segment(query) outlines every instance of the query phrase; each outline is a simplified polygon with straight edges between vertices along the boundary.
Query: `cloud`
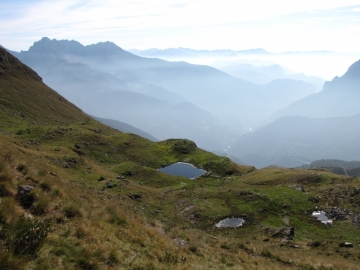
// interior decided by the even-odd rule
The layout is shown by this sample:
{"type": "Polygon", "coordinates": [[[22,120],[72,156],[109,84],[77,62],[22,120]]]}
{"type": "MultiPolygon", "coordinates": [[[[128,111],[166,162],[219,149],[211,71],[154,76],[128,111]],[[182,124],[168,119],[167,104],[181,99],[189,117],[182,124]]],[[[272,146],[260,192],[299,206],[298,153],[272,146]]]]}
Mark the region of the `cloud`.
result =
{"type": "Polygon", "coordinates": [[[359,22],[356,10],[360,8],[356,0],[344,0],[340,2],[335,0],[321,1],[305,0],[299,1],[277,0],[270,1],[260,0],[245,1],[219,0],[180,0],[174,1],[157,0],[149,1],[139,0],[135,1],[101,0],[78,0],[24,1],[16,2],[0,2],[0,22],[1,28],[0,39],[4,46],[17,50],[26,49],[36,40],[44,36],[60,39],[74,39],[86,44],[109,40],[125,48],[174,47],[178,46],[209,49],[223,48],[244,49],[254,47],[264,47],[269,50],[312,49],[326,49],[346,47],[347,51],[360,46],[359,38],[353,38],[358,32],[359,22]],[[345,47],[337,40],[333,41],[335,34],[341,35],[345,47]],[[350,31],[355,31],[349,41],[350,31]]]}

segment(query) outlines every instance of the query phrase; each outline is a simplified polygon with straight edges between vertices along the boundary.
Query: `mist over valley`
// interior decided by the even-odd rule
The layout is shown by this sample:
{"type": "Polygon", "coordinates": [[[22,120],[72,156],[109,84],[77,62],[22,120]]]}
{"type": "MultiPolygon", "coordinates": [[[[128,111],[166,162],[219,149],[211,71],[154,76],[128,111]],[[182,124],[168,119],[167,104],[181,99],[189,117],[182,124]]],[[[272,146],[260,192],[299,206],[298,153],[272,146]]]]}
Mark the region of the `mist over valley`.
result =
{"type": "MultiPolygon", "coordinates": [[[[187,138],[192,140],[200,147],[213,152],[231,156],[235,159],[260,168],[271,165],[296,166],[323,158],[340,158],[346,160],[359,159],[357,155],[346,154],[340,146],[335,147],[331,141],[326,145],[320,146],[320,142],[324,142],[324,133],[329,137],[325,141],[338,140],[340,135],[333,132],[325,132],[325,125],[337,130],[342,130],[339,124],[344,121],[333,121],[329,117],[349,117],[360,112],[357,105],[359,98],[359,62],[354,63],[344,75],[327,82],[319,77],[293,73],[285,67],[261,59],[249,61],[245,57],[242,61],[247,63],[215,68],[209,66],[170,61],[150,57],[214,57],[219,57],[218,63],[224,63],[224,54],[228,60],[237,61],[239,56],[251,57],[268,56],[273,54],[261,49],[234,52],[230,50],[202,51],[184,49],[131,51],[143,56],[135,55],[108,41],[85,46],[76,41],[43,38],[32,45],[28,51],[10,52],[35,70],[47,84],[86,112],[97,117],[130,124],[146,133],[148,138],[163,140],[171,138],[187,138]],[[304,125],[304,119],[298,117],[317,118],[317,124],[311,124],[312,128],[304,125]],[[305,154],[305,147],[322,154],[305,154]],[[285,117],[283,125],[279,126],[278,118],[285,117]],[[272,135],[263,133],[271,127],[272,135]],[[266,142],[277,151],[267,149],[266,142]],[[271,142],[271,136],[275,136],[277,143],[271,142]],[[257,136],[263,131],[262,140],[257,136]],[[290,141],[298,147],[289,146],[290,141]],[[279,146],[280,141],[288,143],[279,146]],[[253,142],[248,140],[254,136],[253,142]],[[314,134],[310,139],[309,134],[314,134]],[[304,144],[302,140],[309,142],[304,144]]],[[[334,53],[322,52],[330,57],[334,53]]],[[[346,136],[350,131],[345,131],[342,136],[346,136]]]]}

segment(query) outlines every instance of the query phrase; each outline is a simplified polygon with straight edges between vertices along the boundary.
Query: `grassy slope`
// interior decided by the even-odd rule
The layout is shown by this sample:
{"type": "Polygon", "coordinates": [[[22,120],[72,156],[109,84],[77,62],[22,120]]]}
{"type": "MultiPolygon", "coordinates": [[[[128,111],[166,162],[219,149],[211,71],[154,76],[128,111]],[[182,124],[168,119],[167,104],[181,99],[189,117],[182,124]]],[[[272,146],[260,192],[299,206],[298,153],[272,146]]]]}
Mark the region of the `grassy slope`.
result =
{"type": "Polygon", "coordinates": [[[335,222],[333,226],[325,226],[313,220],[309,215],[316,207],[325,208],[334,205],[350,208],[355,212],[360,202],[360,196],[353,191],[360,186],[356,178],[339,177],[323,171],[272,169],[253,171],[252,167],[239,166],[226,159],[198,149],[190,140],[171,140],[154,143],[137,136],[118,132],[85,116],[76,108],[41,83],[37,76],[26,69],[26,76],[20,76],[18,72],[25,73],[24,68],[20,64],[6,76],[0,55],[1,72],[0,79],[0,229],[0,269],[235,269],[357,269],[359,261],[359,248],[347,249],[338,247],[338,242],[349,241],[357,245],[357,228],[348,220],[335,222]],[[211,171],[210,175],[193,181],[182,177],[174,177],[159,172],[155,169],[177,161],[187,161],[211,171]],[[265,227],[273,228],[283,226],[285,222],[295,227],[296,238],[289,243],[282,243],[280,239],[272,238],[266,242],[265,227]],[[213,225],[222,218],[235,215],[244,217],[246,221],[244,228],[234,229],[215,229],[213,225]],[[19,197],[18,185],[31,185],[35,187],[31,193],[23,198],[19,197]],[[306,243],[318,241],[322,244],[316,248],[310,248],[306,243]],[[104,189],[106,182],[117,184],[113,189],[104,189]],[[297,191],[293,186],[302,184],[306,192],[297,191]],[[141,199],[131,199],[133,194],[140,195],[141,199]],[[38,95],[21,95],[38,91],[38,95]],[[35,242],[34,235],[43,241],[35,242]],[[299,245],[298,249],[290,248],[294,244],[299,245]],[[321,201],[312,200],[319,195],[321,201]],[[116,179],[120,174],[126,179],[116,179]],[[102,177],[107,180],[98,181],[102,177]]]}

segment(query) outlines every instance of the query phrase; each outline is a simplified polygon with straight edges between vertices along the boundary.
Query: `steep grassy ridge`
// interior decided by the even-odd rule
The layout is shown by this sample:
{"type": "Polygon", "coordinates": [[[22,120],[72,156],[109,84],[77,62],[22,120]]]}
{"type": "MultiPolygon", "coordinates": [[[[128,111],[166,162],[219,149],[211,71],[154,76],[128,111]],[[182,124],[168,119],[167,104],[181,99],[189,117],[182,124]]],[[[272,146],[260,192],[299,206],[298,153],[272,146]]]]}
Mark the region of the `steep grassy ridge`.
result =
{"type": "MultiPolygon", "coordinates": [[[[24,120],[30,124],[43,124],[47,123],[52,124],[55,122],[67,122],[78,121],[87,118],[80,110],[42,83],[42,79],[32,70],[23,64],[0,47],[0,101],[2,117],[8,116],[8,122],[12,118],[24,120]]],[[[5,121],[1,121],[3,126],[5,121]]]]}

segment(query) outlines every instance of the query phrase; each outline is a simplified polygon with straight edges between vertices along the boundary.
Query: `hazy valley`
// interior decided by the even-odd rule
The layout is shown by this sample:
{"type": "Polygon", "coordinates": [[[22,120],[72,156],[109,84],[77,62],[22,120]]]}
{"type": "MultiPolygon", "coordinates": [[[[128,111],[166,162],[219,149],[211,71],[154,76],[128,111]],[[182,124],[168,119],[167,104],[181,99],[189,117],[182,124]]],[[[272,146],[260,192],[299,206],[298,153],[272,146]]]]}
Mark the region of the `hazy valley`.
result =
{"type": "Polygon", "coordinates": [[[139,57],[125,51],[109,42],[84,47],[76,41],[60,41],[43,38],[32,46],[29,50],[14,54],[40,74],[45,82],[88,113],[96,116],[125,122],[141,129],[159,139],[176,137],[193,139],[199,146],[212,151],[221,151],[231,145],[245,132],[259,126],[273,113],[297,100],[316,92],[316,84],[292,79],[277,79],[264,85],[256,84],[233,77],[211,67],[188,64],[183,62],[169,62],[157,59],[139,57]],[[121,99],[121,105],[116,101],[121,99]]]}
{"type": "MultiPolygon", "coordinates": [[[[345,121],[326,119],[330,117],[349,117],[360,112],[357,105],[359,84],[359,73],[358,62],[353,64],[344,75],[324,84],[322,78],[300,74],[295,74],[276,64],[257,66],[249,64],[241,64],[219,67],[222,71],[208,66],[166,61],[156,58],[145,58],[125,51],[113,43],[107,42],[86,46],[74,41],[43,38],[35,43],[28,51],[11,52],[21,60],[37,71],[46,83],[87,113],[102,118],[123,122],[143,131],[153,138],[160,140],[172,138],[188,138],[204,149],[225,155],[257,167],[262,167],[270,165],[297,166],[322,158],[338,158],[346,160],[358,159],[358,156],[347,151],[348,147],[335,146],[339,143],[337,132],[330,132],[324,126],[331,126],[334,131],[343,130],[343,135],[348,134],[340,125],[345,121]],[[304,125],[304,119],[294,116],[301,116],[320,119],[309,120],[317,123],[304,125]],[[284,116],[288,117],[282,121],[283,126],[279,127],[279,122],[272,122],[284,116]],[[263,139],[258,138],[260,132],[264,132],[263,139]],[[266,134],[264,130],[273,130],[271,134],[266,134]],[[256,142],[248,143],[253,136],[256,142]],[[329,150],[330,144],[333,150],[329,150]]],[[[168,50],[131,51],[140,55],[150,57],[217,57],[226,57],[230,60],[233,54],[255,57],[259,55],[273,55],[268,52],[260,49],[236,52],[224,50],[210,51],[199,51],[181,48],[168,50]]],[[[134,132],[140,135],[145,133],[134,132]]]]}

